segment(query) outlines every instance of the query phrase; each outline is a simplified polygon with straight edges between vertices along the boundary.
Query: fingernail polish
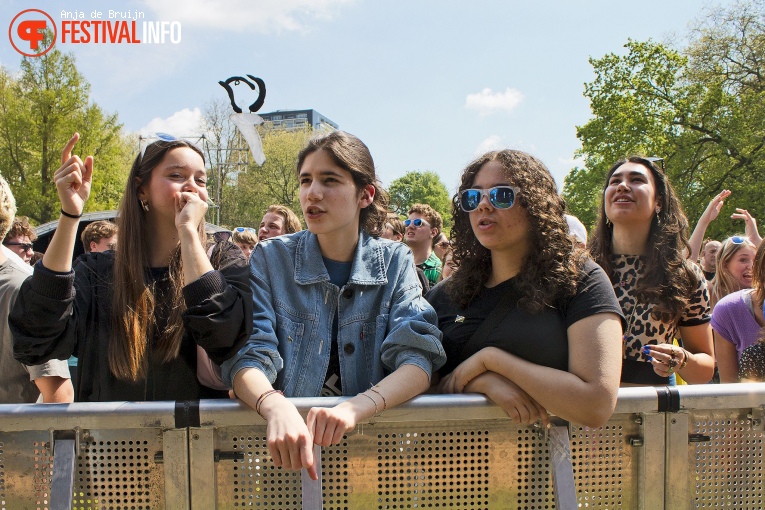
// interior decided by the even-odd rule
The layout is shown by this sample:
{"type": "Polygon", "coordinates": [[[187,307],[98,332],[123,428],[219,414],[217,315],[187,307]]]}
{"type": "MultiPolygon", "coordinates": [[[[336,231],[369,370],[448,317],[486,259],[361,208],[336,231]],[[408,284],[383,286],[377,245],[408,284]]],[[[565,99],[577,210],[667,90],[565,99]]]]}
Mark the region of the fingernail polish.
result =
{"type": "Polygon", "coordinates": [[[646,357],[648,362],[649,362],[653,361],[653,358],[652,357],[647,355],[646,357]]]}
{"type": "Polygon", "coordinates": [[[650,352],[650,348],[647,346],[643,346],[641,350],[642,350],[643,353],[647,353],[650,352]]]}

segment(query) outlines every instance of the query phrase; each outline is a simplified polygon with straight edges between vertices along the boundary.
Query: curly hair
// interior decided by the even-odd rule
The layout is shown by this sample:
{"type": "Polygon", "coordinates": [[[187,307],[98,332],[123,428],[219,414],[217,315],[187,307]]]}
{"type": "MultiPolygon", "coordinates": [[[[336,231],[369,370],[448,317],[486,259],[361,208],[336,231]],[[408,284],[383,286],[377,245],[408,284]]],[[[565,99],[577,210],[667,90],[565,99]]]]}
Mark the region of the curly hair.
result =
{"type": "Polygon", "coordinates": [[[27,236],[32,242],[36,240],[37,236],[34,229],[30,223],[28,217],[24,216],[16,216],[13,220],[9,229],[5,236],[6,240],[18,237],[27,236]]]}
{"type": "Polygon", "coordinates": [[[8,183],[1,175],[0,177],[0,237],[4,239],[11,227],[17,210],[15,199],[8,183]]]}
{"type": "Polygon", "coordinates": [[[605,271],[614,284],[618,279],[612,263],[613,247],[613,225],[607,217],[605,210],[605,193],[612,175],[621,166],[626,163],[640,164],[650,171],[654,178],[656,198],[658,198],[660,210],[651,220],[648,243],[645,252],[646,263],[635,287],[635,296],[639,302],[653,304],[652,315],[654,319],[670,323],[679,319],[693,290],[698,286],[699,280],[683,253],[691,253],[687,237],[688,221],[684,213],[680,202],[665,173],[643,156],[631,156],[615,163],[608,171],[602,193],[598,221],[593,238],[590,244],[590,252],[593,258],[605,271]]]}
{"type": "Polygon", "coordinates": [[[443,221],[440,214],[428,204],[416,203],[409,208],[408,215],[417,214],[424,217],[430,226],[430,228],[435,228],[438,232],[437,236],[442,233],[443,225],[443,221]]]}
{"type": "Polygon", "coordinates": [[[451,232],[453,260],[460,267],[444,284],[448,295],[463,308],[467,307],[481,291],[491,274],[492,264],[491,251],[480,244],[473,231],[470,221],[470,216],[459,207],[459,196],[462,191],[472,187],[476,175],[485,164],[495,161],[502,165],[510,183],[520,189],[515,206],[526,208],[530,225],[528,232],[530,249],[524,258],[521,269],[517,276],[521,298],[518,304],[527,313],[538,313],[546,305],[556,305],[560,300],[575,294],[586,256],[583,250],[577,248],[568,233],[568,226],[564,216],[565,202],[558,193],[554,179],[544,164],[536,158],[523,152],[514,150],[491,151],[470,163],[462,172],[460,188],[453,199],[452,209],[453,225],[451,232]]]}
{"type": "Polygon", "coordinates": [[[319,150],[324,150],[339,167],[350,172],[356,187],[360,191],[370,184],[376,189],[372,203],[360,211],[360,226],[362,230],[378,238],[386,222],[389,197],[376,175],[374,162],[367,146],[357,137],[343,131],[334,131],[330,133],[310,140],[305,148],[298,155],[297,171],[298,175],[307,156],[319,150]]]}
{"type": "Polygon", "coordinates": [[[93,242],[98,243],[105,238],[110,238],[117,234],[117,225],[110,221],[102,220],[92,222],[85,227],[81,234],[81,239],[85,252],[91,252],[90,243],[93,242]]]}

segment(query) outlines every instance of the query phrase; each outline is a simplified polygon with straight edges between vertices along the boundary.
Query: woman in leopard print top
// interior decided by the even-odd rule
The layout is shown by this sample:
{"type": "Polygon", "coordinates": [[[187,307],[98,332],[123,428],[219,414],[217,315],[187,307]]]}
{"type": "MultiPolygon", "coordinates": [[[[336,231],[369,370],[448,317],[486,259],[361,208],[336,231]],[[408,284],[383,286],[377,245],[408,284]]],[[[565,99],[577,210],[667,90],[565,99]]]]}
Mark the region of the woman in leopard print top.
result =
{"type": "Polygon", "coordinates": [[[706,383],[712,378],[714,365],[709,303],[706,281],[698,268],[683,257],[683,251],[689,248],[686,236],[688,223],[677,197],[664,172],[648,159],[640,156],[619,161],[610,168],[605,185],[598,223],[591,247],[592,255],[610,277],[628,325],[624,335],[624,355],[621,380],[623,385],[659,385],[674,384],[674,372],[680,373],[684,380],[691,383],[706,383]],[[673,345],[674,338],[681,338],[684,349],[673,345]]]}

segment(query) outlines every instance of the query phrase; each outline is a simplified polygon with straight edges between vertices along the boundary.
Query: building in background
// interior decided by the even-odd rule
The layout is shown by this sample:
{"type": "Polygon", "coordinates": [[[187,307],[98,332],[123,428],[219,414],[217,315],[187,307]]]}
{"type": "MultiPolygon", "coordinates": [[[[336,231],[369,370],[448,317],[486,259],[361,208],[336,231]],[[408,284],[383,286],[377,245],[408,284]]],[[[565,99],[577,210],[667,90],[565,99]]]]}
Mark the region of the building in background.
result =
{"type": "Polygon", "coordinates": [[[271,127],[275,129],[284,129],[288,130],[297,129],[302,129],[309,126],[316,130],[324,130],[331,131],[339,129],[339,125],[313,109],[305,110],[278,110],[274,112],[257,114],[267,122],[269,122],[271,127]]]}

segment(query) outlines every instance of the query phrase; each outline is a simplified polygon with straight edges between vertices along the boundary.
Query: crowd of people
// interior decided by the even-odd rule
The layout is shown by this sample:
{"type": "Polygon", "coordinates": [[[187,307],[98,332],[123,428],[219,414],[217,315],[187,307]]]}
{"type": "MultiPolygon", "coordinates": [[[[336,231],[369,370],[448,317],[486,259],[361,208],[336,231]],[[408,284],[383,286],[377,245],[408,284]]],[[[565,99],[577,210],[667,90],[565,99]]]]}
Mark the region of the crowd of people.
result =
{"type": "Polygon", "coordinates": [[[764,303],[765,299],[765,253],[754,217],[738,208],[732,218],[744,220],[746,233],[718,241],[703,238],[731,193],[725,190],[712,199],[690,238],[685,237],[689,224],[660,160],[635,156],[615,162],[605,176],[597,223],[590,238],[581,222],[569,215],[548,168],[537,158],[517,150],[491,151],[463,169],[447,234],[441,214],[428,204],[411,204],[405,219],[392,212],[367,145],[352,135],[338,130],[311,140],[296,158],[300,206],[304,222],[284,204],[268,206],[258,227],[237,227],[206,236],[207,188],[204,155],[191,143],[164,137],[145,148],[132,165],[116,222],[91,222],[79,236],[86,253],[72,260],[78,229],[94,176],[93,158],[76,156],[77,133],[65,146],[54,178],[62,211],[57,228],[42,258],[31,266],[35,236],[27,218],[15,218],[15,202],[6,182],[0,181],[0,232],[5,234],[0,257],[3,365],[0,402],[47,402],[239,398],[267,421],[267,444],[275,465],[316,474],[312,445],[335,445],[358,424],[424,392],[483,393],[518,423],[550,422],[549,414],[592,427],[602,426],[614,411],[619,386],[697,384],[765,379],[764,303]],[[350,396],[334,407],[315,407],[303,419],[289,397],[350,396]],[[75,356],[79,374],[73,386],[64,360],[75,356]]]}

